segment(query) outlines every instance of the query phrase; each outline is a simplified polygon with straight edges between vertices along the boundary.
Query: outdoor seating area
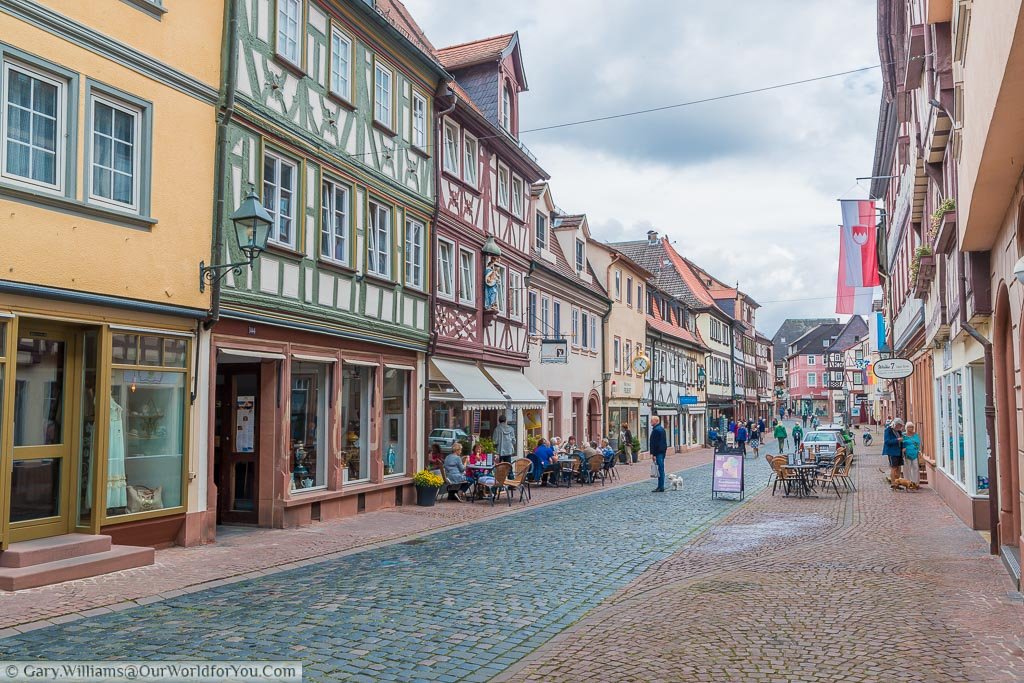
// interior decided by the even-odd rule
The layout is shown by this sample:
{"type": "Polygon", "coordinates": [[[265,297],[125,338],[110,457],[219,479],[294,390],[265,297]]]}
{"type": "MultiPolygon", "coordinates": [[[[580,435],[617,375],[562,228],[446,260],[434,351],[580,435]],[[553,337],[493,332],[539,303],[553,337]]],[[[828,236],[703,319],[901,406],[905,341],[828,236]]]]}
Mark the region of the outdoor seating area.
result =
{"type": "Polygon", "coordinates": [[[844,492],[853,492],[857,490],[852,478],[851,473],[854,462],[854,454],[839,446],[834,453],[827,456],[809,456],[802,451],[787,455],[766,455],[765,458],[772,470],[769,482],[773,497],[780,489],[785,497],[812,498],[834,494],[841,498],[844,492]]]}

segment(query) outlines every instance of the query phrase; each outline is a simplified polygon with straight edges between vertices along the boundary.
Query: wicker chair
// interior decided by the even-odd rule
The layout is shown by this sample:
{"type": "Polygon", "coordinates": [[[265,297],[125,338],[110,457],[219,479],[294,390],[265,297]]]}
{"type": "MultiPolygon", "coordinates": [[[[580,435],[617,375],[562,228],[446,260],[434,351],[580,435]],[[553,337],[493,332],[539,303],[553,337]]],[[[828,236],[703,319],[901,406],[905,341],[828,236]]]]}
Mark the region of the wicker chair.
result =
{"type": "Polygon", "coordinates": [[[818,482],[821,484],[823,492],[827,490],[828,486],[831,485],[837,496],[841,498],[841,493],[838,487],[837,480],[841,481],[841,476],[839,472],[846,457],[845,452],[840,456],[839,452],[831,467],[818,475],[818,482]]]}
{"type": "Polygon", "coordinates": [[[786,456],[769,456],[769,460],[774,476],[772,495],[774,495],[777,487],[781,484],[786,495],[789,495],[791,487],[800,485],[800,477],[793,471],[787,468],[788,460],[786,456]]]}
{"type": "Polygon", "coordinates": [[[511,493],[517,490],[519,491],[519,501],[524,503],[524,495],[527,502],[532,499],[528,477],[533,465],[527,458],[522,458],[513,463],[513,475],[506,480],[506,491],[509,504],[511,503],[511,493]]]}
{"type": "Polygon", "coordinates": [[[842,461],[837,475],[841,481],[848,490],[856,491],[857,490],[851,476],[851,469],[853,465],[854,456],[852,452],[848,452],[842,461]]]}
{"type": "Polygon", "coordinates": [[[512,471],[512,465],[509,463],[500,463],[494,467],[493,478],[495,482],[488,484],[483,484],[478,480],[477,486],[482,486],[483,490],[490,494],[490,500],[492,507],[496,500],[504,492],[509,500],[509,505],[511,504],[508,484],[512,471]]]}
{"type": "Polygon", "coordinates": [[[450,481],[446,470],[443,466],[440,470],[433,470],[442,476],[443,482],[442,490],[447,494],[459,494],[463,487],[463,483],[457,483],[450,481]]]}
{"type": "Polygon", "coordinates": [[[560,461],[561,465],[559,472],[559,483],[565,481],[570,488],[573,480],[579,475],[581,467],[581,463],[580,459],[574,456],[567,456],[560,461]]]}
{"type": "Polygon", "coordinates": [[[603,467],[605,475],[609,480],[613,481],[619,478],[616,469],[617,455],[613,455],[612,457],[604,460],[603,467]]]}
{"type": "Polygon", "coordinates": [[[604,467],[605,463],[604,456],[600,452],[587,457],[587,464],[588,468],[587,475],[587,482],[593,484],[599,476],[604,487],[606,474],[604,467]]]}

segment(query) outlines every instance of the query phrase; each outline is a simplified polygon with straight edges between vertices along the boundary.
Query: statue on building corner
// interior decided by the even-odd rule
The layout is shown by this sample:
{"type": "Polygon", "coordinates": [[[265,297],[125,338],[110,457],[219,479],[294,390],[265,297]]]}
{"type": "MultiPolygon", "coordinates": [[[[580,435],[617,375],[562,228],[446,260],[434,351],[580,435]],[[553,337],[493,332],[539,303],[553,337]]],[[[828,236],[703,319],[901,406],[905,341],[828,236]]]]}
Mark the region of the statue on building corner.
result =
{"type": "Polygon", "coordinates": [[[497,264],[498,258],[495,256],[490,256],[485,267],[483,279],[484,289],[484,310],[496,312],[499,310],[499,281],[500,279],[497,264]]]}

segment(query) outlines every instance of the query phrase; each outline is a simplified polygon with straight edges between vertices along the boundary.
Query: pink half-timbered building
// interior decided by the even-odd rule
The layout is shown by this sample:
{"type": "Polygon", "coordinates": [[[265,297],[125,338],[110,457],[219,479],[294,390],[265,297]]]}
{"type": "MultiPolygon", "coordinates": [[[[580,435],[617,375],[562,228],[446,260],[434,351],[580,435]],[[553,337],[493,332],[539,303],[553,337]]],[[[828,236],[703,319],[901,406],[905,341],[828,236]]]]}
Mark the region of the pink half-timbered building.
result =
{"type": "Polygon", "coordinates": [[[518,94],[527,89],[517,33],[512,33],[437,50],[437,58],[456,79],[447,95],[437,101],[438,198],[434,249],[433,334],[429,381],[431,429],[461,428],[473,438],[492,437],[502,414],[516,429],[516,453],[523,452],[523,411],[543,408],[544,398],[526,379],[522,370],[529,362],[525,303],[526,281],[530,268],[530,185],[549,177],[518,140],[518,94]]]}

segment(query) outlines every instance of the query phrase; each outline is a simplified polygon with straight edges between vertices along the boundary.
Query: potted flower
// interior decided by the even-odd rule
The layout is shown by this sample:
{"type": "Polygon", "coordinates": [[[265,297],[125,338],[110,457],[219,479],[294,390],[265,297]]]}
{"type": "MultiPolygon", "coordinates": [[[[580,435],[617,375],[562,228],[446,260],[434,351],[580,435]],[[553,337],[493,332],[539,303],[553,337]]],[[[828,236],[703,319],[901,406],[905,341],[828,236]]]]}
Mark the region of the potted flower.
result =
{"type": "Polygon", "coordinates": [[[434,506],[439,488],[443,485],[443,478],[439,475],[427,470],[420,470],[413,476],[413,483],[417,492],[417,506],[434,506]]]}

